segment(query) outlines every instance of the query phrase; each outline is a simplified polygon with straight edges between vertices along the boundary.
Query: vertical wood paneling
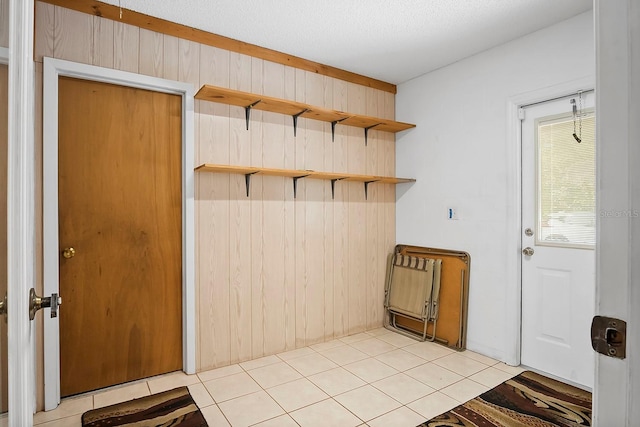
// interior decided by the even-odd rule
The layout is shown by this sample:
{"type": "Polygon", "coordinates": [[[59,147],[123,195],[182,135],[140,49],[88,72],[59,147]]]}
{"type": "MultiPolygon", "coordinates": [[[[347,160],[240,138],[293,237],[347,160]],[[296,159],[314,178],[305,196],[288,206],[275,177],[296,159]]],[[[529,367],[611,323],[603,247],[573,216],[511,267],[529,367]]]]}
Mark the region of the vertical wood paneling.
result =
{"type": "MultiPolygon", "coordinates": [[[[232,339],[231,354],[231,362],[236,362],[251,359],[252,345],[251,300],[252,296],[251,249],[251,201],[246,195],[246,186],[245,177],[241,175],[232,175],[228,177],[230,181],[230,221],[229,225],[230,235],[230,261],[232,304],[231,335],[232,339]]],[[[251,133],[246,128],[244,109],[237,107],[230,107],[220,104],[220,116],[224,117],[222,109],[227,109],[227,115],[230,115],[230,136],[228,149],[231,164],[240,165],[247,165],[251,163],[251,133]]],[[[250,92],[252,71],[250,57],[236,53],[229,53],[229,88],[250,92]]]]}
{"type": "MultiPolygon", "coordinates": [[[[295,232],[296,206],[290,180],[285,180],[284,187],[283,228],[285,251],[283,259],[285,280],[285,305],[284,309],[285,317],[284,327],[285,331],[285,351],[296,347],[296,326],[297,322],[296,315],[296,256],[295,247],[296,237],[295,232]]],[[[284,167],[288,169],[296,168],[296,139],[293,134],[293,127],[291,122],[285,123],[285,133],[283,142],[284,148],[284,167]]],[[[284,74],[284,99],[295,99],[296,85],[296,70],[290,67],[285,67],[284,74]]]]}
{"type": "MultiPolygon", "coordinates": [[[[322,341],[324,334],[325,312],[324,307],[326,282],[324,275],[325,271],[324,264],[327,260],[325,258],[324,219],[324,189],[327,183],[319,180],[304,180],[305,190],[305,212],[305,289],[307,302],[305,340],[307,345],[322,341]]],[[[324,170],[324,123],[313,120],[305,120],[305,169],[314,170],[324,170]]],[[[312,105],[324,105],[324,76],[312,73],[306,71],[305,82],[305,102],[312,105]]]]}
{"type": "Polygon", "coordinates": [[[93,24],[93,16],[56,6],[54,12],[55,16],[54,31],[53,51],[56,58],[88,64],[92,64],[93,24]]]}
{"type": "MultiPolygon", "coordinates": [[[[326,339],[334,336],[334,242],[335,238],[334,227],[334,209],[330,183],[326,182],[322,182],[324,198],[323,209],[324,227],[323,231],[324,243],[324,252],[321,256],[324,261],[324,330],[321,338],[326,339]]],[[[329,171],[333,171],[333,144],[331,140],[330,125],[324,122],[323,127],[321,146],[324,164],[322,170],[329,171]]],[[[324,100],[323,105],[329,107],[333,106],[333,79],[323,77],[323,96],[324,100]]]]}
{"type": "Polygon", "coordinates": [[[178,80],[193,84],[196,88],[200,87],[200,81],[199,77],[200,67],[200,44],[180,39],[179,38],[178,47],[178,57],[179,61],[178,66],[178,80]]]}
{"type": "MultiPolygon", "coordinates": [[[[381,296],[384,290],[380,288],[381,266],[378,262],[379,257],[378,212],[385,189],[383,185],[375,183],[369,186],[368,197],[366,204],[366,294],[366,329],[372,329],[380,325],[382,302],[381,296]]],[[[382,133],[374,130],[369,130],[368,141],[365,152],[367,174],[374,174],[379,171],[378,162],[378,153],[382,142],[380,138],[382,133]]],[[[366,104],[366,115],[378,117],[378,103],[377,90],[366,88],[365,96],[366,104]]]]}
{"type": "Polygon", "coordinates": [[[113,41],[114,47],[114,68],[120,70],[134,72],[138,73],[139,55],[139,40],[140,28],[115,21],[114,26],[114,37],[113,41]]]}
{"type": "MultiPolygon", "coordinates": [[[[197,174],[196,179],[197,187],[198,225],[204,232],[199,232],[199,248],[197,256],[199,263],[198,273],[199,295],[199,347],[200,367],[204,369],[229,364],[232,358],[230,330],[231,314],[229,247],[229,177],[225,175],[215,175],[197,174]]],[[[198,101],[200,142],[197,147],[196,153],[197,161],[204,159],[214,159],[221,163],[229,161],[228,139],[229,141],[228,107],[221,112],[217,104],[198,101]]],[[[199,75],[208,81],[228,84],[228,55],[213,48],[202,46],[199,75]]]]}
{"type": "MultiPolygon", "coordinates": [[[[195,175],[196,211],[196,232],[199,237],[196,257],[198,328],[199,337],[197,354],[199,366],[205,369],[228,364],[230,358],[229,329],[229,275],[228,264],[224,256],[226,252],[225,239],[226,227],[220,226],[229,222],[229,212],[224,205],[228,196],[218,182],[221,177],[195,175]]],[[[176,62],[163,61],[163,68],[170,74],[174,72],[179,80],[189,82],[198,87],[202,64],[207,62],[207,55],[200,55],[200,45],[193,43],[166,37],[164,48],[172,50],[176,62]]],[[[225,131],[215,126],[214,106],[196,102],[196,164],[202,157],[214,157],[217,132],[225,131]]],[[[165,59],[169,59],[165,49],[165,59]]],[[[207,74],[206,78],[214,78],[207,74]]]]}
{"type": "MultiPolygon", "coordinates": [[[[306,183],[305,179],[298,181],[297,197],[294,201],[295,207],[295,242],[294,246],[295,282],[295,305],[296,327],[295,346],[300,347],[306,345],[306,335],[308,319],[308,309],[310,303],[307,298],[306,288],[307,284],[307,252],[306,237],[307,233],[306,224],[306,203],[299,202],[306,200],[306,183]]],[[[306,138],[306,119],[301,118],[298,123],[297,136],[295,140],[295,169],[305,169],[306,165],[305,160],[307,143],[306,138]]],[[[305,92],[307,72],[295,69],[295,101],[306,102],[305,92]]]]}
{"type": "MultiPolygon", "coordinates": [[[[54,39],[53,35],[54,27],[54,13],[55,7],[51,4],[36,2],[35,7],[35,27],[34,54],[36,62],[42,62],[44,56],[53,57],[53,43],[54,39]]],[[[6,16],[7,23],[2,22],[2,29],[0,29],[0,33],[4,32],[8,26],[8,16],[6,16]]],[[[0,34],[0,46],[7,46],[1,43],[2,37],[0,34]]],[[[8,0],[0,0],[0,2],[8,3],[8,0]]],[[[0,21],[5,18],[0,16],[0,21]]],[[[0,14],[2,10],[0,6],[0,14]]]]}
{"type": "MultiPolygon", "coordinates": [[[[366,270],[368,266],[366,262],[366,202],[362,183],[349,183],[349,236],[348,255],[349,269],[348,273],[349,303],[348,334],[364,331],[366,327],[366,306],[367,302],[366,293],[366,270]]],[[[362,129],[349,127],[347,131],[348,169],[354,173],[366,173],[366,148],[364,144],[364,137],[362,129]]],[[[358,114],[366,114],[366,88],[352,84],[348,84],[348,111],[358,114]]]]}
{"type": "MultiPolygon", "coordinates": [[[[384,162],[381,163],[382,173],[388,176],[395,176],[395,144],[396,138],[395,134],[389,133],[383,133],[386,142],[384,146],[384,162]]],[[[380,101],[385,112],[385,117],[388,117],[392,119],[395,117],[395,96],[392,94],[381,94],[384,101],[380,101]]]]}
{"type": "MultiPolygon", "coordinates": [[[[380,186],[378,194],[377,219],[377,260],[386,260],[389,253],[391,252],[390,241],[391,240],[391,246],[395,245],[395,223],[392,229],[387,229],[386,214],[388,203],[388,193],[393,185],[385,184],[380,186]],[[391,239],[386,237],[391,233],[391,239]]],[[[378,171],[385,171],[387,161],[386,157],[390,156],[395,160],[395,145],[394,140],[389,140],[386,132],[378,132],[378,148],[377,153],[378,171]]],[[[378,269],[379,273],[377,278],[379,291],[378,299],[375,303],[379,309],[376,321],[379,326],[382,326],[384,318],[384,290],[386,283],[386,263],[379,263],[378,269]]],[[[377,102],[376,103],[376,116],[387,119],[389,111],[385,103],[385,97],[378,91],[376,91],[377,102]]],[[[395,194],[392,202],[391,200],[392,207],[395,211],[395,194]]]]}
{"type": "Polygon", "coordinates": [[[9,47],[9,0],[0,0],[0,47],[9,47]]]}
{"type": "Polygon", "coordinates": [[[167,79],[178,80],[179,70],[179,39],[168,35],[163,35],[163,78],[167,79]]]}
{"type": "MultiPolygon", "coordinates": [[[[340,337],[348,334],[349,296],[348,284],[349,280],[348,270],[349,238],[349,206],[348,199],[350,184],[342,182],[335,182],[335,198],[331,204],[333,208],[334,234],[333,245],[333,263],[334,307],[334,336],[340,337]]],[[[333,171],[338,172],[348,171],[347,126],[336,126],[335,139],[332,143],[333,155],[333,171]]],[[[348,111],[348,86],[346,82],[335,80],[333,86],[332,109],[343,111],[348,111]]]]}
{"type": "MultiPolygon", "coordinates": [[[[404,243],[402,242],[396,242],[396,211],[395,207],[396,199],[396,185],[385,185],[385,198],[384,202],[385,222],[385,250],[386,254],[391,253],[396,243],[404,243]]],[[[382,172],[388,176],[395,176],[395,143],[396,139],[395,134],[386,133],[385,136],[384,152],[383,156],[384,160],[381,164],[382,172]]],[[[389,94],[391,96],[384,96],[384,103],[385,117],[395,118],[395,95],[389,94]]],[[[403,185],[412,185],[410,184],[400,184],[403,185]]]]}
{"type": "Polygon", "coordinates": [[[164,38],[162,34],[151,31],[140,29],[139,36],[140,40],[139,47],[139,62],[138,67],[139,73],[159,77],[163,76],[164,48],[163,44],[164,38]]]}
{"type": "Polygon", "coordinates": [[[93,19],[93,30],[92,63],[94,65],[111,68],[114,68],[114,21],[94,16],[93,19]]]}
{"type": "MultiPolygon", "coordinates": [[[[197,369],[204,370],[275,353],[381,326],[386,255],[395,245],[395,185],[371,184],[367,201],[361,183],[337,182],[332,200],[330,182],[300,179],[295,200],[291,178],[252,176],[250,198],[246,197],[245,176],[198,173],[195,178],[196,192],[197,369]]],[[[37,2],[36,51],[39,58],[45,55],[192,83],[197,88],[204,83],[299,101],[323,107],[394,119],[394,95],[335,79],[168,36],[37,2]]],[[[367,148],[362,129],[338,125],[333,143],[329,124],[300,118],[295,139],[291,117],[252,110],[250,130],[245,129],[244,109],[221,104],[197,101],[195,107],[195,149],[197,165],[204,162],[292,169],[308,169],[393,176],[395,169],[395,135],[371,130],[367,148]]],[[[0,14],[5,9],[8,0],[0,0],[0,14]]]]}
{"type": "MultiPolygon", "coordinates": [[[[251,212],[251,249],[250,253],[251,265],[251,278],[252,290],[250,303],[251,313],[252,358],[257,358],[265,355],[264,342],[264,320],[263,295],[265,291],[263,258],[262,254],[264,250],[263,231],[263,183],[265,179],[269,181],[269,185],[273,184],[272,177],[253,176],[251,180],[252,185],[250,198],[251,212]]],[[[250,126],[251,150],[251,157],[250,166],[263,166],[263,157],[262,153],[263,147],[262,133],[263,125],[262,121],[264,114],[259,111],[253,111],[250,126]]],[[[263,67],[264,60],[252,58],[251,63],[251,93],[264,94],[263,67]]]]}
{"type": "MultiPolygon", "coordinates": [[[[262,262],[264,274],[263,292],[261,296],[262,302],[263,336],[264,342],[263,346],[265,354],[272,354],[286,350],[285,323],[285,305],[286,289],[284,260],[285,256],[284,210],[285,192],[285,186],[289,180],[281,177],[272,177],[268,183],[263,183],[262,258],[262,262]]],[[[281,114],[269,113],[264,113],[262,129],[262,150],[263,164],[270,167],[285,168],[285,146],[281,143],[285,138],[285,120],[290,119],[281,114]]],[[[263,88],[266,95],[282,98],[284,94],[284,85],[285,71],[283,65],[264,62],[263,71],[263,88]]]]}

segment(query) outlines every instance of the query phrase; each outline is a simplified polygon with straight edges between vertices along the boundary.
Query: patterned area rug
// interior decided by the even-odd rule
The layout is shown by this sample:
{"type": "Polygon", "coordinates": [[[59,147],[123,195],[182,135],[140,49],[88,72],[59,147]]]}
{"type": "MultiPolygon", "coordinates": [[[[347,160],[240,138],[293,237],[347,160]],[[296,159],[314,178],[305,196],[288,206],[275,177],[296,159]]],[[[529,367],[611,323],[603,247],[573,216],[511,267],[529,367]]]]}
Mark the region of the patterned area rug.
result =
{"type": "Polygon", "coordinates": [[[417,427],[449,427],[454,426],[477,427],[516,427],[591,426],[592,404],[591,393],[532,372],[526,371],[471,400],[422,424],[417,427]]]}
{"type": "Polygon", "coordinates": [[[181,387],[172,390],[137,399],[114,405],[85,412],[82,417],[82,427],[119,426],[154,427],[162,426],[203,427],[208,426],[205,420],[186,387],[181,387]]]}

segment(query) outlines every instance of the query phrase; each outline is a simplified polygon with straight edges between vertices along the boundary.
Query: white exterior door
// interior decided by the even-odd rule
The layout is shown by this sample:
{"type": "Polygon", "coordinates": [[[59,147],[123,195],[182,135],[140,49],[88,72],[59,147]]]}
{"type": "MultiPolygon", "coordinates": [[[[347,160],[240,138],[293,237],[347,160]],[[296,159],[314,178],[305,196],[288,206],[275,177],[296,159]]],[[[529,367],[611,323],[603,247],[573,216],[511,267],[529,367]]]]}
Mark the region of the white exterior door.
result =
{"type": "Polygon", "coordinates": [[[596,216],[595,211],[595,142],[594,92],[587,92],[572,97],[541,103],[524,108],[525,117],[522,123],[522,325],[521,360],[522,364],[579,385],[592,388],[594,379],[594,356],[590,340],[590,324],[594,313],[596,216]]]}

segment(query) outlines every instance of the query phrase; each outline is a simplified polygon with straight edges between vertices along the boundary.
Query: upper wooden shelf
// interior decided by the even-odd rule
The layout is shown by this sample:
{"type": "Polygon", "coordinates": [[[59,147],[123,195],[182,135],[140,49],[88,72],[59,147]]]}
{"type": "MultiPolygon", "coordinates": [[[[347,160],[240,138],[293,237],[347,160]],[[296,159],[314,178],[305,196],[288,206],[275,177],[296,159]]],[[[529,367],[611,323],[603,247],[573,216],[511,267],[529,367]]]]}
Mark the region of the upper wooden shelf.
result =
{"type": "Polygon", "coordinates": [[[294,125],[294,135],[296,130],[298,117],[302,117],[332,123],[332,135],[335,131],[335,125],[339,123],[346,125],[363,128],[365,132],[365,143],[369,129],[395,133],[412,128],[417,125],[350,113],[309,105],[304,103],[233,90],[209,85],[205,85],[195,94],[195,99],[221,103],[238,106],[245,108],[247,124],[248,129],[251,109],[274,112],[292,116],[294,125]]]}
{"type": "Polygon", "coordinates": [[[347,173],[321,172],[310,170],[279,169],[255,167],[226,165],[210,164],[203,164],[195,168],[195,171],[203,172],[226,173],[242,174],[246,176],[247,196],[249,195],[249,191],[250,177],[257,174],[273,176],[280,176],[293,178],[294,188],[294,198],[296,193],[298,179],[305,178],[325,180],[331,181],[332,187],[332,196],[334,191],[335,182],[340,181],[352,181],[365,183],[365,198],[367,194],[368,185],[375,182],[393,184],[415,182],[415,179],[368,175],[351,174],[347,173]]]}

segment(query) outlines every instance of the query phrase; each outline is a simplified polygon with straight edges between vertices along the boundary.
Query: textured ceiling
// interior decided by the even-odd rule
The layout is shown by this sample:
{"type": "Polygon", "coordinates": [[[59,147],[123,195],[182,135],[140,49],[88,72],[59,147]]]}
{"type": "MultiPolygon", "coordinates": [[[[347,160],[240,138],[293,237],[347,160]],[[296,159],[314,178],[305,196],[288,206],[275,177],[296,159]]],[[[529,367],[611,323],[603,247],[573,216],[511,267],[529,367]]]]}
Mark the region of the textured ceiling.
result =
{"type": "Polygon", "coordinates": [[[592,9],[592,0],[319,0],[101,0],[107,3],[275,50],[385,81],[398,84],[451,63],[592,9]]]}

